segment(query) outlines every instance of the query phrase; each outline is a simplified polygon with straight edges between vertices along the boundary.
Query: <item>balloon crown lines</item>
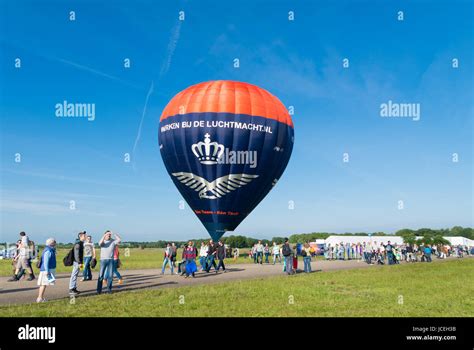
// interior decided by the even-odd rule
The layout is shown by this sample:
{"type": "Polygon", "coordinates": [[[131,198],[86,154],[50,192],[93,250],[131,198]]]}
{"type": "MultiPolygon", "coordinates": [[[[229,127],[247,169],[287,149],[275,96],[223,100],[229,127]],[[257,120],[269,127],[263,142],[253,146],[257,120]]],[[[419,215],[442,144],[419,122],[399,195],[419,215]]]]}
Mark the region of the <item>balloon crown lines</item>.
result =
{"type": "Polygon", "coordinates": [[[193,144],[191,148],[194,155],[199,159],[200,163],[205,165],[226,164],[244,164],[249,165],[250,168],[257,168],[257,152],[249,150],[234,151],[217,142],[211,142],[210,135],[211,134],[207,133],[204,136],[204,141],[193,144]]]}

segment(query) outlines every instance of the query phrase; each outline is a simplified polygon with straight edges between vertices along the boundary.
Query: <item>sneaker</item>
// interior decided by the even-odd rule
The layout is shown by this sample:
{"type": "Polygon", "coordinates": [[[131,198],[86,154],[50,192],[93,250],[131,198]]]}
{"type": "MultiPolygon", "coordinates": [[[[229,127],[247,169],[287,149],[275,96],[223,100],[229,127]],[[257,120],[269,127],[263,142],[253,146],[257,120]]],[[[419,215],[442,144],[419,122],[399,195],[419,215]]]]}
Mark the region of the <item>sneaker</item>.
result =
{"type": "Polygon", "coordinates": [[[27,281],[31,281],[35,279],[35,277],[33,276],[29,276],[27,280],[27,281]]]}
{"type": "Polygon", "coordinates": [[[19,281],[18,277],[15,275],[11,277],[11,278],[7,280],[8,282],[19,281]]]}
{"type": "Polygon", "coordinates": [[[36,299],[36,303],[41,303],[46,302],[46,299],[42,298],[44,299],[38,298],[36,299]]]}
{"type": "Polygon", "coordinates": [[[86,281],[86,280],[87,279],[83,278],[80,280],[81,282],[86,281]]]}
{"type": "Polygon", "coordinates": [[[70,289],[69,292],[70,295],[77,295],[81,293],[82,292],[78,291],[75,287],[74,289],[70,289]]]}
{"type": "Polygon", "coordinates": [[[118,282],[119,285],[123,285],[123,279],[119,279],[118,282]]]}

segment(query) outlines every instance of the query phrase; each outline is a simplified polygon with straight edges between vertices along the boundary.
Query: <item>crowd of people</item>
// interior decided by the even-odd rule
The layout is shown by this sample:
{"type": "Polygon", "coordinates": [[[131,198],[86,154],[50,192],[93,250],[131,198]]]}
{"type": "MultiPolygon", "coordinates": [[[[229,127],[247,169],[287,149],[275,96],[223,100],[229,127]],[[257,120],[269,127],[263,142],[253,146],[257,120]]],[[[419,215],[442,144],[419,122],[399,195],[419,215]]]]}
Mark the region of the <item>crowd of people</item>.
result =
{"type": "Polygon", "coordinates": [[[178,249],[174,243],[168,243],[165,249],[161,273],[164,274],[167,265],[169,265],[170,273],[187,277],[191,276],[194,278],[195,274],[198,270],[196,260],[199,260],[200,266],[200,270],[209,273],[212,267],[217,274],[222,267],[222,272],[226,272],[224,260],[226,257],[226,247],[222,241],[218,241],[216,245],[212,239],[207,243],[202,241],[199,251],[195,246],[193,241],[189,241],[187,245],[183,247],[180,261],[177,261],[177,251],[178,249]],[[177,265],[177,272],[173,272],[177,265]]]}
{"type": "Polygon", "coordinates": [[[303,271],[308,273],[311,272],[311,260],[316,254],[316,249],[307,242],[302,247],[299,252],[296,245],[290,245],[289,240],[285,238],[284,242],[281,246],[274,242],[270,246],[267,242],[264,246],[260,240],[249,250],[249,258],[253,260],[254,264],[270,264],[283,263],[283,271],[289,274],[296,273],[298,266],[298,255],[302,256],[304,265],[303,271]],[[271,256],[271,262],[269,261],[271,256]]]}
{"type": "MultiPolygon", "coordinates": [[[[36,265],[40,272],[37,283],[39,287],[37,302],[45,302],[44,294],[47,286],[51,286],[55,284],[57,263],[56,256],[56,241],[53,237],[46,240],[45,247],[41,255],[38,254],[38,250],[25,232],[20,232],[20,238],[17,242],[15,253],[12,261],[13,269],[13,276],[8,281],[12,282],[20,280],[26,272],[29,276],[27,280],[31,281],[35,279],[32,264],[33,260],[37,260],[36,265]]],[[[84,231],[79,233],[72,248],[63,260],[64,266],[71,266],[72,270],[69,282],[69,295],[75,296],[81,293],[77,288],[78,278],[82,269],[82,281],[88,281],[92,280],[92,270],[97,264],[95,247],[91,236],[84,231]]],[[[99,241],[98,246],[100,249],[100,266],[96,288],[97,294],[101,294],[104,283],[107,287],[107,293],[112,293],[113,276],[117,276],[118,284],[123,284],[122,278],[118,270],[120,266],[119,251],[119,246],[121,239],[118,234],[114,234],[110,231],[106,231],[99,241]]]]}
{"type": "MultiPolygon", "coordinates": [[[[431,263],[433,255],[442,260],[450,256],[461,257],[471,254],[467,246],[434,245],[424,244],[392,244],[389,240],[386,244],[369,241],[355,244],[341,242],[334,245],[329,244],[322,249],[325,260],[353,260],[364,261],[368,264],[397,264],[402,261],[411,262],[423,261],[431,263]]],[[[194,278],[198,271],[209,273],[213,270],[216,274],[221,270],[227,272],[225,262],[228,252],[223,241],[215,242],[211,240],[207,242],[201,242],[199,249],[190,241],[182,247],[181,258],[177,261],[178,247],[173,243],[167,243],[160,272],[164,275],[168,266],[171,274],[194,278]],[[199,260],[199,268],[195,262],[199,260]]],[[[40,256],[38,248],[25,232],[20,232],[12,262],[13,274],[9,281],[18,281],[28,275],[27,280],[32,282],[35,278],[32,262],[36,260],[36,267],[40,270],[37,282],[39,288],[37,302],[45,302],[44,296],[47,286],[55,285],[57,264],[56,257],[56,242],[54,238],[48,238],[40,256]]],[[[298,255],[303,257],[303,272],[311,273],[311,260],[322,250],[308,242],[301,245],[291,245],[286,237],[282,246],[274,242],[270,245],[259,240],[249,251],[249,258],[256,264],[282,264],[283,272],[289,275],[295,274],[298,269],[298,255]]],[[[77,288],[79,275],[82,269],[82,281],[89,281],[93,279],[92,270],[97,264],[96,249],[91,236],[84,231],[78,234],[72,248],[63,260],[64,266],[71,266],[72,270],[69,282],[69,295],[75,296],[81,293],[77,288]]],[[[119,248],[121,237],[107,230],[98,242],[100,253],[96,292],[101,295],[104,285],[106,289],[105,293],[112,293],[113,279],[117,278],[119,286],[124,283],[119,270],[121,266],[119,248]]],[[[239,249],[235,247],[232,253],[234,260],[239,257],[239,249]]]]}
{"type": "Polygon", "coordinates": [[[393,244],[389,241],[385,245],[382,241],[380,244],[376,241],[370,242],[355,243],[341,242],[334,245],[328,244],[324,250],[324,256],[326,260],[362,260],[369,264],[385,264],[386,262],[390,265],[394,264],[398,264],[402,261],[411,262],[431,262],[433,256],[443,260],[449,256],[462,257],[470,254],[467,246],[458,245],[456,246],[447,245],[413,244],[400,244],[402,245],[393,244]]]}

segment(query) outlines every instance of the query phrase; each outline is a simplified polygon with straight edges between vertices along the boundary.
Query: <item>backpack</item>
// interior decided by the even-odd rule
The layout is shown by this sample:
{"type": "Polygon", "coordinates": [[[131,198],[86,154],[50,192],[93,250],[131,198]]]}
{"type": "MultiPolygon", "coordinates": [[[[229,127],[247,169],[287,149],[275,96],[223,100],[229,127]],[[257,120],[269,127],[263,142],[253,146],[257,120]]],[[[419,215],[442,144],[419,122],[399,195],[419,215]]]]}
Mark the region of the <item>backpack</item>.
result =
{"type": "Polygon", "coordinates": [[[307,252],[303,249],[301,252],[301,256],[306,257],[307,256],[307,252]]]}
{"type": "Polygon", "coordinates": [[[64,266],[73,266],[74,258],[74,246],[63,259],[64,266]]]}
{"type": "Polygon", "coordinates": [[[283,256],[287,256],[291,255],[291,247],[290,249],[289,245],[284,244],[282,248],[282,252],[283,256]]]}

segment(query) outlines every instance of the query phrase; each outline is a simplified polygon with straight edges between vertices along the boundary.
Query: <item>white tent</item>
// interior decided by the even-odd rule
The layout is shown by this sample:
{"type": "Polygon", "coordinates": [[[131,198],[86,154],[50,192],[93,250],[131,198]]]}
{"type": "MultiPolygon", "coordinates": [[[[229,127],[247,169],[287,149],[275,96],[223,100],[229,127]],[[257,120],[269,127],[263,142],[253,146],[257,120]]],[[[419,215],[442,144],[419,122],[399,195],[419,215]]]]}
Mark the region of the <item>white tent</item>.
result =
{"type": "Polygon", "coordinates": [[[458,236],[455,236],[451,237],[442,237],[447,240],[452,244],[450,245],[464,245],[470,247],[474,247],[474,240],[469,239],[464,237],[458,236]]]}
{"type": "Polygon", "coordinates": [[[389,240],[393,244],[399,245],[403,243],[403,238],[399,236],[353,236],[351,235],[347,236],[343,236],[336,235],[330,236],[325,240],[325,245],[331,244],[331,246],[336,244],[340,244],[341,242],[346,243],[355,244],[359,243],[370,242],[380,244],[380,243],[387,244],[389,240]]]}
{"type": "MultiPolygon", "coordinates": [[[[346,236],[334,235],[328,237],[324,242],[326,245],[331,244],[332,247],[336,244],[340,244],[341,242],[346,243],[354,244],[366,242],[377,242],[378,246],[381,242],[385,245],[389,241],[393,244],[399,245],[403,244],[403,238],[400,236],[393,236],[389,235],[385,236],[354,236],[350,235],[346,236]]],[[[469,247],[474,247],[474,240],[469,239],[464,237],[442,237],[449,241],[453,245],[465,245],[469,247]]]]}

